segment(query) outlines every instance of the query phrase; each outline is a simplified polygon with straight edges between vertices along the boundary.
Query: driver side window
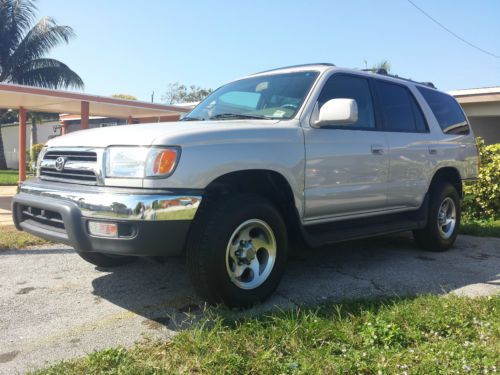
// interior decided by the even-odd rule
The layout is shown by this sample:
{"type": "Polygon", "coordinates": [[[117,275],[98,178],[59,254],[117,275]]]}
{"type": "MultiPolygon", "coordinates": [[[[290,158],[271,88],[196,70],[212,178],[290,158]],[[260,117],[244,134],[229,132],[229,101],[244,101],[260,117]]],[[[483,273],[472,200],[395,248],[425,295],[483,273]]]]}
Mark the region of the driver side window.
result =
{"type": "Polygon", "coordinates": [[[323,105],[323,104],[332,99],[342,98],[355,99],[358,107],[358,121],[345,129],[358,128],[375,129],[375,119],[373,107],[373,103],[368,80],[362,77],[335,74],[331,77],[330,77],[323,88],[318,100],[319,110],[323,105]]]}

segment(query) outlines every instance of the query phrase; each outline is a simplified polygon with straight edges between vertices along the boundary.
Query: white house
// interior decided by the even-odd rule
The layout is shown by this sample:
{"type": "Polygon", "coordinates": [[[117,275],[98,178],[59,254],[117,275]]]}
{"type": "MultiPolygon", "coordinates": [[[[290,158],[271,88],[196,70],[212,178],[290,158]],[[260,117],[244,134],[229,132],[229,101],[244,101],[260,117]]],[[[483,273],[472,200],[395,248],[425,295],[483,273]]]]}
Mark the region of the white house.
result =
{"type": "MultiPolygon", "coordinates": [[[[1,129],[4,149],[8,169],[17,169],[19,157],[18,155],[19,147],[18,142],[19,136],[18,123],[8,124],[1,125],[1,129]]],[[[60,134],[60,125],[59,121],[50,121],[37,124],[37,139],[38,143],[45,143],[51,138],[60,134]]],[[[28,123],[27,127],[26,148],[28,151],[33,143],[31,137],[31,124],[28,123]]]]}
{"type": "Polygon", "coordinates": [[[481,88],[466,89],[451,91],[448,93],[454,96],[461,105],[468,117],[475,135],[484,138],[486,144],[500,143],[500,86],[495,87],[481,88]]]}

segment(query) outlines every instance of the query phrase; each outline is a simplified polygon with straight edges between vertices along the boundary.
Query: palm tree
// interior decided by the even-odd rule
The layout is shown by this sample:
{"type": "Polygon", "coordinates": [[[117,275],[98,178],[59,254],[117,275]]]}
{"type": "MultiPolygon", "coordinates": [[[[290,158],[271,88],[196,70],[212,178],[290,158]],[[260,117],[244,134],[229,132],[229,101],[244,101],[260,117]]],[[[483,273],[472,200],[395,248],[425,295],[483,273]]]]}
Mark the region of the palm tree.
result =
{"type": "MultiPolygon", "coordinates": [[[[46,57],[50,50],[63,42],[68,43],[75,35],[71,27],[58,25],[51,17],[44,17],[34,24],[35,20],[35,13],[37,9],[33,1],[29,0],[0,0],[0,82],[5,82],[18,84],[44,87],[56,89],[73,87],[78,88],[83,88],[83,80],[65,64],[58,60],[46,57]]],[[[6,162],[4,153],[2,137],[0,131],[0,169],[6,169],[6,162]]]]}
{"type": "Polygon", "coordinates": [[[390,72],[391,68],[391,64],[390,61],[387,60],[383,60],[376,64],[372,67],[373,70],[377,70],[382,69],[386,71],[386,72],[390,72]]]}

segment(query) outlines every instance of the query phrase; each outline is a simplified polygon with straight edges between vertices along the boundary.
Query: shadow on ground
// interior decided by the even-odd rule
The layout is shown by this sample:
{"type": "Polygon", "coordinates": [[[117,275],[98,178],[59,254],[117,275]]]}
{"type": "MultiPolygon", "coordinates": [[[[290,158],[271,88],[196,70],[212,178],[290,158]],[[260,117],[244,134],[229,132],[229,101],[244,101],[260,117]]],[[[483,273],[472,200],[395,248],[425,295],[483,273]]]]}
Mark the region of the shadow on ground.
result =
{"type": "MultiPolygon", "coordinates": [[[[452,291],[459,294],[476,295],[489,294],[500,291],[500,240],[460,236],[454,249],[444,253],[425,252],[416,248],[410,235],[399,235],[359,241],[353,241],[317,249],[307,250],[294,254],[289,260],[287,271],[276,293],[264,304],[238,314],[245,315],[259,313],[276,307],[287,308],[297,305],[310,305],[325,301],[338,301],[346,299],[369,298],[384,296],[404,296],[420,294],[440,294],[452,291]]],[[[92,281],[95,295],[146,318],[145,324],[165,326],[175,331],[198,317],[205,307],[196,297],[188,279],[183,259],[171,259],[165,264],[158,264],[145,260],[115,269],[92,281]]]]}
{"type": "MultiPolygon", "coordinates": [[[[128,347],[145,338],[168,340],[175,332],[208,315],[203,304],[196,296],[187,277],[187,271],[183,259],[172,259],[162,265],[141,258],[137,263],[114,269],[97,269],[80,259],[71,248],[59,245],[49,245],[30,250],[0,251],[0,374],[23,373],[58,361],[82,356],[95,350],[119,346],[128,347]]],[[[343,243],[319,249],[299,252],[290,259],[286,273],[277,291],[266,303],[245,311],[228,312],[222,309],[209,309],[210,313],[232,319],[258,314],[278,308],[287,309],[300,305],[315,305],[321,302],[363,298],[406,296],[431,293],[438,294],[450,292],[471,296],[492,294],[500,292],[500,239],[459,236],[455,248],[445,253],[429,253],[417,249],[408,234],[388,237],[343,243]]]]}

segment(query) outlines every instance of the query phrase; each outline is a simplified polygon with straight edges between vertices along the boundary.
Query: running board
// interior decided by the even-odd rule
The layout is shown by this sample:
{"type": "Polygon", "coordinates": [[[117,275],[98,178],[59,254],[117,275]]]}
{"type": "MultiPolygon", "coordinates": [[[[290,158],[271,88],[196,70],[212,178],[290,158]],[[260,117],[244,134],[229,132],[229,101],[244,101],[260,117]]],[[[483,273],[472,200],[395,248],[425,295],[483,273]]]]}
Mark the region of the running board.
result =
{"type": "Polygon", "coordinates": [[[303,238],[310,247],[316,247],[328,244],[350,240],[389,234],[417,229],[425,227],[427,220],[428,197],[426,196],[420,209],[413,211],[375,216],[367,218],[346,220],[305,226],[301,226],[303,238]]]}

